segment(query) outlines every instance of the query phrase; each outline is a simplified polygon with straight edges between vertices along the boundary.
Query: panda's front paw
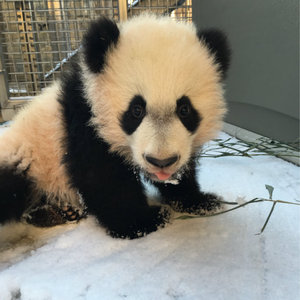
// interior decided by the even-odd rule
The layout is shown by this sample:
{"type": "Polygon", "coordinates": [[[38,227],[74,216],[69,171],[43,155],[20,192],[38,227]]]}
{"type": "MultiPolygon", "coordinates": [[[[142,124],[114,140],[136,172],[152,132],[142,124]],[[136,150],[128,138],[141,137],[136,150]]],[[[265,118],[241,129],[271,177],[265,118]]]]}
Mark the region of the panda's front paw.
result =
{"type": "Polygon", "coordinates": [[[215,194],[211,193],[202,193],[202,197],[200,202],[199,205],[197,214],[203,215],[210,214],[222,209],[223,207],[223,198],[215,194]]]}
{"type": "Polygon", "coordinates": [[[122,222],[122,224],[118,223],[117,226],[108,226],[108,232],[112,237],[125,239],[126,238],[131,239],[140,238],[145,236],[150,233],[155,231],[159,228],[163,228],[169,220],[171,215],[170,209],[166,207],[154,206],[147,207],[147,211],[142,214],[140,214],[129,220],[122,222]]]}
{"type": "Polygon", "coordinates": [[[222,198],[214,194],[210,193],[202,193],[201,191],[198,195],[198,193],[194,195],[189,195],[184,198],[177,201],[171,201],[170,204],[173,209],[178,212],[183,213],[187,213],[201,215],[205,215],[213,213],[223,208],[223,202],[222,198]]]}

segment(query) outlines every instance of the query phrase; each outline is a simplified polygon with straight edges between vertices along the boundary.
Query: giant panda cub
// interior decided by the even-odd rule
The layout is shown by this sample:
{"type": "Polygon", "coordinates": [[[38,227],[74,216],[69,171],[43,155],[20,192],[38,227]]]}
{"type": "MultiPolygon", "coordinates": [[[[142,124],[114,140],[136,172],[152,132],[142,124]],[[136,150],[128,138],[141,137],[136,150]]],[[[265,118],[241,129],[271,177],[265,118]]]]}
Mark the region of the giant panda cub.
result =
{"type": "Polygon", "coordinates": [[[102,18],[92,23],[84,38],[79,55],[61,79],[45,90],[19,113],[10,127],[0,137],[0,223],[18,219],[39,226],[50,226],[82,218],[87,213],[94,215],[111,236],[121,238],[135,238],[143,236],[163,226],[170,218],[170,206],[174,211],[200,214],[218,207],[218,196],[200,192],[195,175],[195,161],[199,150],[203,144],[215,136],[220,128],[226,109],[223,97],[222,83],[229,65],[230,52],[224,34],[217,30],[197,31],[194,25],[175,21],[168,17],[159,17],[151,15],[144,15],[119,25],[106,18],[102,18]],[[163,199],[163,206],[148,204],[144,188],[138,174],[142,174],[145,179],[152,182],[158,189],[163,199]]]}

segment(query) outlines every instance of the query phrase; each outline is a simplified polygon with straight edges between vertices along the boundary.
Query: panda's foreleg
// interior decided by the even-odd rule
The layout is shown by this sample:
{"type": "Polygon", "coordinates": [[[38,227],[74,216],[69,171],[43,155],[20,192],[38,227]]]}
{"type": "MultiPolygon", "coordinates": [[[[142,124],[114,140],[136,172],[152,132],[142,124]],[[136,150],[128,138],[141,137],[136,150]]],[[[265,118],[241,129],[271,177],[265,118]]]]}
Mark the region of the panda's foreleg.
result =
{"type": "Polygon", "coordinates": [[[159,227],[163,227],[170,217],[169,210],[164,207],[158,206],[149,206],[141,183],[137,181],[135,177],[130,174],[121,178],[117,176],[112,177],[102,185],[101,181],[96,185],[88,187],[86,190],[81,189],[84,199],[90,213],[96,216],[100,224],[104,226],[109,234],[114,237],[121,238],[127,238],[132,239],[141,237],[151,232],[156,231],[159,227]],[[115,183],[112,186],[111,182],[115,183]]]}
{"type": "Polygon", "coordinates": [[[113,237],[120,238],[126,238],[133,239],[137,238],[142,237],[152,232],[156,231],[159,227],[163,227],[168,220],[170,216],[169,211],[159,206],[155,206],[141,205],[140,204],[129,207],[114,207],[109,208],[107,207],[102,212],[96,213],[96,216],[102,225],[103,225],[107,228],[107,232],[113,237]]]}
{"type": "Polygon", "coordinates": [[[165,202],[171,206],[175,211],[182,212],[200,214],[204,214],[209,211],[215,210],[221,207],[220,197],[214,194],[210,193],[205,193],[201,191],[198,183],[196,179],[196,174],[195,165],[196,164],[192,163],[189,169],[182,177],[178,184],[164,183],[154,182],[155,185],[159,190],[165,202]]]}
{"type": "Polygon", "coordinates": [[[17,168],[10,166],[1,166],[0,169],[0,223],[12,220],[19,220],[22,215],[28,204],[28,197],[30,193],[31,186],[31,182],[26,176],[26,171],[23,172],[17,171],[17,168]]]}

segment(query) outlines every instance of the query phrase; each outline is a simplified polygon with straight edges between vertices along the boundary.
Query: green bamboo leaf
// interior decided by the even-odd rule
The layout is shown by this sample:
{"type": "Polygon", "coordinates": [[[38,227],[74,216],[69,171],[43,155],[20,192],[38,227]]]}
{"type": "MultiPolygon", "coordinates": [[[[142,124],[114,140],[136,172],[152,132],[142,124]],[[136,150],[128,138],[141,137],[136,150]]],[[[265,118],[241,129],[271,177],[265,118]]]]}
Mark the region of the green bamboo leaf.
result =
{"type": "Polygon", "coordinates": [[[265,186],[269,193],[269,199],[273,200],[272,199],[274,189],[274,187],[266,184],[265,186]]]}

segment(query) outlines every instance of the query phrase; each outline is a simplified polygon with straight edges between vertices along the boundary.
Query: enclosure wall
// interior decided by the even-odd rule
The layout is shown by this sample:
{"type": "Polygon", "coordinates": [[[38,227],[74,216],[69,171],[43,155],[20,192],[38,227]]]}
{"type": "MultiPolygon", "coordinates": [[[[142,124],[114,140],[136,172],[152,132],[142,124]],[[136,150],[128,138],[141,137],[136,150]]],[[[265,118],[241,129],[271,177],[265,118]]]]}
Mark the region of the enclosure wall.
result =
{"type": "Polygon", "coordinates": [[[232,65],[227,82],[227,98],[229,102],[229,113],[227,117],[228,122],[269,137],[284,141],[292,141],[299,137],[299,0],[294,0],[202,0],[193,2],[193,20],[201,27],[215,27],[223,29],[228,35],[232,48],[232,65]]]}

